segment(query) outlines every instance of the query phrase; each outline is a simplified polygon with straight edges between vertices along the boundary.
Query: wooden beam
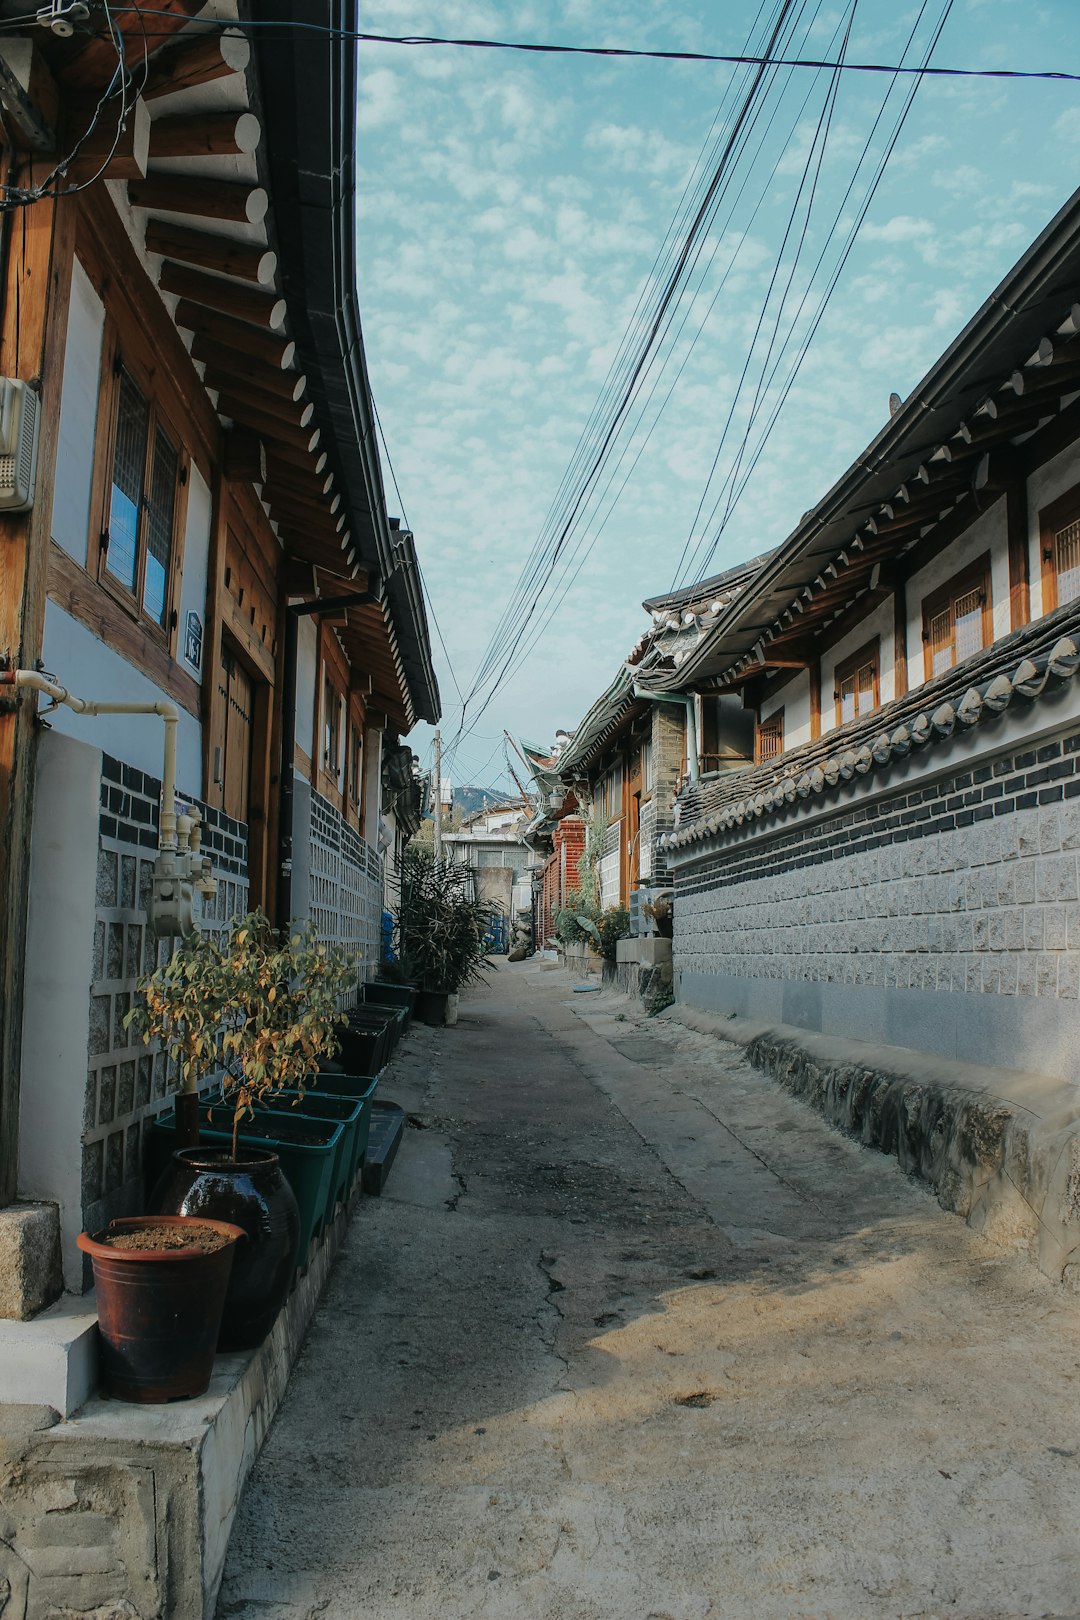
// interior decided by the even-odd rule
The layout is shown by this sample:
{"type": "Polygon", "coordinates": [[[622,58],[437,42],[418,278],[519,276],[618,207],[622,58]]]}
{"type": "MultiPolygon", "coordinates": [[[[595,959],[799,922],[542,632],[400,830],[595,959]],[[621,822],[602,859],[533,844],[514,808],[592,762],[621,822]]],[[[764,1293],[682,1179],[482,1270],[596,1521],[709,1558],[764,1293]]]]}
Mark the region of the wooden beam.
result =
{"type": "Polygon", "coordinates": [[[124,125],[120,126],[121,107],[118,101],[108,101],[98,114],[97,104],[80,101],[66,102],[63,139],[66,148],[71,149],[81,140],[77,154],[66,169],[66,183],[75,183],[100,180],[133,180],[145,176],[149,150],[150,116],[147,108],[140,100],[129,110],[124,125]]]}
{"type": "Polygon", "coordinates": [[[325,494],[333,484],[333,475],[328,470],[328,453],[324,450],[320,450],[313,454],[293,451],[289,446],[275,445],[270,448],[269,468],[272,472],[276,464],[281,463],[293,468],[313,472],[316,478],[323,480],[321,487],[325,494]]]}
{"type": "Polygon", "coordinates": [[[180,300],[173,315],[177,326],[191,331],[197,339],[205,339],[211,345],[219,345],[248,356],[264,365],[281,370],[290,368],[295,360],[296,346],[292,340],[234,321],[189,300],[180,300]]]}
{"type": "Polygon", "coordinates": [[[223,434],[223,453],[222,462],[223,476],[227,481],[260,484],[264,483],[267,475],[267,460],[264,446],[260,437],[249,429],[241,427],[235,427],[223,434]]]}
{"type": "Polygon", "coordinates": [[[208,381],[208,386],[217,388],[219,392],[219,413],[230,415],[239,420],[246,419],[227,407],[234,404],[239,411],[250,409],[291,429],[303,429],[308,427],[314,415],[314,402],[294,402],[290,399],[282,399],[269,393],[258,395],[254,390],[242,392],[226,378],[224,384],[208,381]]]}
{"type": "Polygon", "coordinates": [[[908,689],[907,622],[907,602],[905,581],[899,580],[894,584],[893,591],[894,612],[893,617],[893,645],[894,699],[905,695],[908,689]]]}
{"type": "MultiPolygon", "coordinates": [[[[180,31],[203,7],[205,0],[158,0],[152,20],[135,7],[129,13],[119,9],[112,19],[113,25],[120,34],[127,68],[136,74],[143,63],[147,44],[142,30],[152,28],[152,40],[159,45],[171,35],[180,31]]],[[[97,91],[106,87],[117,68],[117,48],[111,32],[103,27],[78,50],[67,58],[57,75],[61,82],[68,86],[97,91]]]]}
{"type": "MultiPolygon", "coordinates": [[[[1022,477],[1016,479],[1006,490],[1006,522],[1008,543],[1010,594],[1010,629],[1017,630],[1030,621],[1030,551],[1028,527],[1028,501],[1026,480],[1022,477]]],[[[1047,611],[1044,603],[1043,612],[1047,611]]]]}
{"type": "Polygon", "coordinates": [[[315,505],[285,498],[278,492],[271,493],[264,489],[263,497],[276,521],[297,525],[309,525],[312,533],[338,545],[345,528],[345,517],[338,519],[321,510],[315,505]]]}
{"type": "MultiPolygon", "coordinates": [[[[0,649],[15,667],[33,668],[41,655],[47,592],[47,564],[56,473],[58,432],[77,210],[68,202],[46,197],[20,213],[17,250],[7,260],[0,325],[0,375],[42,383],[35,503],[29,512],[0,515],[0,649]]],[[[37,743],[36,702],[27,693],[0,713],[0,1206],[13,1201],[18,1191],[18,1130],[24,959],[37,743]]],[[[28,188],[43,181],[51,164],[45,159],[16,171],[15,182],[28,188]]]]}
{"type": "Polygon", "coordinates": [[[277,295],[223,280],[166,259],[162,264],[159,279],[161,290],[174,294],[183,300],[200,304],[216,312],[262,328],[278,330],[284,322],[286,311],[285,299],[277,295]]]}
{"type": "Polygon", "coordinates": [[[277,254],[267,247],[192,229],[151,217],[146,226],[146,244],[148,251],[193,266],[267,286],[273,282],[277,266],[277,254]]]}
{"type": "Polygon", "coordinates": [[[131,206],[156,212],[179,213],[199,218],[259,225],[265,218],[270,204],[266,190],[256,185],[220,180],[191,178],[187,176],[154,174],[129,185],[128,194],[131,206]]]}
{"type": "Polygon", "coordinates": [[[260,120],[250,111],[159,118],[153,122],[150,141],[150,155],[153,160],[184,158],[250,155],[255,152],[261,139],[262,131],[260,120]]]}
{"type": "Polygon", "coordinates": [[[225,390],[225,394],[236,394],[241,387],[272,395],[283,402],[299,403],[308,390],[308,378],[298,371],[279,371],[276,366],[263,366],[251,356],[224,345],[196,337],[191,348],[191,357],[205,365],[207,387],[225,390]]]}
{"type": "Polygon", "coordinates": [[[813,659],[809,665],[810,699],[810,728],[811,740],[817,740],[821,733],[821,661],[819,656],[813,659]]]}
{"type": "Polygon", "coordinates": [[[217,407],[219,414],[253,429],[269,440],[279,441],[305,451],[314,450],[322,437],[319,428],[305,428],[295,427],[250,403],[244,400],[224,396],[219,399],[217,407]]]}
{"type": "Polygon", "coordinates": [[[44,58],[33,41],[26,37],[11,37],[0,40],[0,99],[10,136],[17,152],[45,154],[55,151],[57,125],[59,118],[59,92],[44,58]]]}
{"type": "Polygon", "coordinates": [[[196,87],[245,70],[250,60],[250,43],[242,32],[212,28],[209,32],[177,43],[158,52],[153,60],[143,97],[150,101],[184,90],[196,87]]]}

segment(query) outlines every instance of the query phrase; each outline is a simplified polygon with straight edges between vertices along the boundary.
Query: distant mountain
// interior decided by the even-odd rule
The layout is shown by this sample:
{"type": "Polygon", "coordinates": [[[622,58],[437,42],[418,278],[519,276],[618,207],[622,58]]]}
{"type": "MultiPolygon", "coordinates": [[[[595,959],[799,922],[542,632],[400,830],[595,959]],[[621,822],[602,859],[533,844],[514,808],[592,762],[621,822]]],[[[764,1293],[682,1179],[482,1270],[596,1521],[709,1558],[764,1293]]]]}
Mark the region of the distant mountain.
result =
{"type": "Polygon", "coordinates": [[[458,785],[454,783],[453,813],[455,820],[465,818],[488,807],[516,801],[517,796],[514,790],[486,788],[473,784],[458,785]]]}

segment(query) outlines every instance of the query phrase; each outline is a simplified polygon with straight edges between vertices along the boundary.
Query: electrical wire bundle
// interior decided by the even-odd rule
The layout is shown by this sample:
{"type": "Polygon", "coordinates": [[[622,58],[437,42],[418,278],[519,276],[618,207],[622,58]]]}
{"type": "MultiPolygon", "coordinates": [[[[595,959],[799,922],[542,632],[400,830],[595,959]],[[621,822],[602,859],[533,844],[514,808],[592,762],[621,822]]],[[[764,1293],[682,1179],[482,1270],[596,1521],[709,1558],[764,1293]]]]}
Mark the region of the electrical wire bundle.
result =
{"type": "MultiPolygon", "coordinates": [[[[848,0],[829,40],[829,67],[818,70],[802,96],[791,94],[793,70],[777,63],[818,25],[822,6],[804,1],[759,8],[747,50],[759,63],[754,73],[734,74],[578,445],[466,694],[460,726],[451,747],[470,733],[501,686],[523,666],[574,585],[656,427],[740,258],[760,209],[770,199],[780,164],[791,155],[808,115],[815,122],[795,196],[774,262],[695,523],[702,515],[733,424],[741,426],[748,443],[726,471],[740,495],[788,394],[872,199],[954,0],[942,0],[933,26],[925,26],[930,0],[923,0],[876,112],[811,275],[800,291],[795,290],[817,217],[818,188],[858,1],[848,0]],[[906,92],[876,164],[868,158],[895,102],[894,89],[906,79],[906,92]],[[855,216],[839,246],[831,239],[855,197],[855,216]],[[779,372],[800,333],[802,341],[789,372],[779,372]],[[827,283],[807,315],[812,291],[824,273],[827,283]],[[779,405],[770,389],[777,374],[785,384],[779,405]],[[751,445],[748,435],[765,412],[765,427],[751,445]],[[923,42],[915,62],[906,60],[920,36],[923,42]]],[[[701,578],[717,547],[690,531],[677,570],[701,578]]],[[[716,491],[708,522],[716,516],[716,491]]]]}

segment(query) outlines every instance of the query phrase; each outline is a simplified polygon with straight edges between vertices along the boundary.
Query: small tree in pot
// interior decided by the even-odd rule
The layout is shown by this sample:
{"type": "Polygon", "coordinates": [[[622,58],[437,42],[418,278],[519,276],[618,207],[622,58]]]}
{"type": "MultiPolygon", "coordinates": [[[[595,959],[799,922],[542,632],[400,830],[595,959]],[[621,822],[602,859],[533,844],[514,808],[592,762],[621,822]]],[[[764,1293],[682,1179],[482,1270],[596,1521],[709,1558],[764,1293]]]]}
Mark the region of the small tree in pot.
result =
{"type": "Polygon", "coordinates": [[[473,898],[470,869],[455,862],[436,862],[432,854],[416,847],[407,849],[400,864],[400,901],[394,915],[396,949],[404,970],[420,990],[416,1013],[427,1022],[446,1023],[448,1000],[470,984],[481,980],[489,963],[484,944],[490,924],[492,905],[473,898]]]}
{"type": "Polygon", "coordinates": [[[345,1022],[341,998],[355,982],[355,960],[348,952],[320,943],[309,926],[288,934],[276,932],[261,912],[235,919],[223,937],[191,935],[183,940],[168,961],[138,983],[141,1000],[125,1020],[146,1042],[159,1041],[189,1096],[214,1075],[233,1108],[232,1147],[180,1145],[150,1201],[157,1212],[229,1219],[249,1235],[234,1263],[221,1334],[222,1347],[243,1348],[259,1343],[272,1324],[291,1280],[299,1229],[297,1203],[274,1152],[238,1144],[241,1122],[260,1103],[287,1089],[303,1092],[321,1057],[334,1056],[338,1027],[345,1022]]]}

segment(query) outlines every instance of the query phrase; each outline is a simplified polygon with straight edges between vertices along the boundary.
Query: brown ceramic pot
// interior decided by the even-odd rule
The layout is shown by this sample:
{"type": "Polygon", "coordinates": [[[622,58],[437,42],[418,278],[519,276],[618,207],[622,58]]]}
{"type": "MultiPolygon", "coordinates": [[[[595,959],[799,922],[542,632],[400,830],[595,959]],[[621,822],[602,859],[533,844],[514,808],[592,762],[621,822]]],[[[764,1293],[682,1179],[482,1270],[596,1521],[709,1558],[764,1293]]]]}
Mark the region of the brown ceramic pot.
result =
{"type": "Polygon", "coordinates": [[[92,1259],[101,1341],[102,1388],[106,1394],[131,1402],[161,1402],[200,1395],[209,1385],[228,1281],[237,1242],[245,1236],[242,1228],[224,1221],[159,1215],[114,1219],[104,1233],[78,1235],[78,1247],[92,1259]],[[163,1225],[211,1227],[230,1241],[209,1255],[194,1246],[165,1250],[119,1250],[101,1240],[113,1233],[163,1225]]]}
{"type": "Polygon", "coordinates": [[[238,1245],[225,1302],[218,1345],[222,1351],[257,1347],[269,1332],[287,1295],[295,1266],[300,1219],[296,1200],[275,1153],[243,1146],[234,1162],[228,1149],[207,1146],[177,1150],[150,1198],[150,1208],[174,1214],[229,1221],[242,1229],[246,1238],[238,1245]]]}

